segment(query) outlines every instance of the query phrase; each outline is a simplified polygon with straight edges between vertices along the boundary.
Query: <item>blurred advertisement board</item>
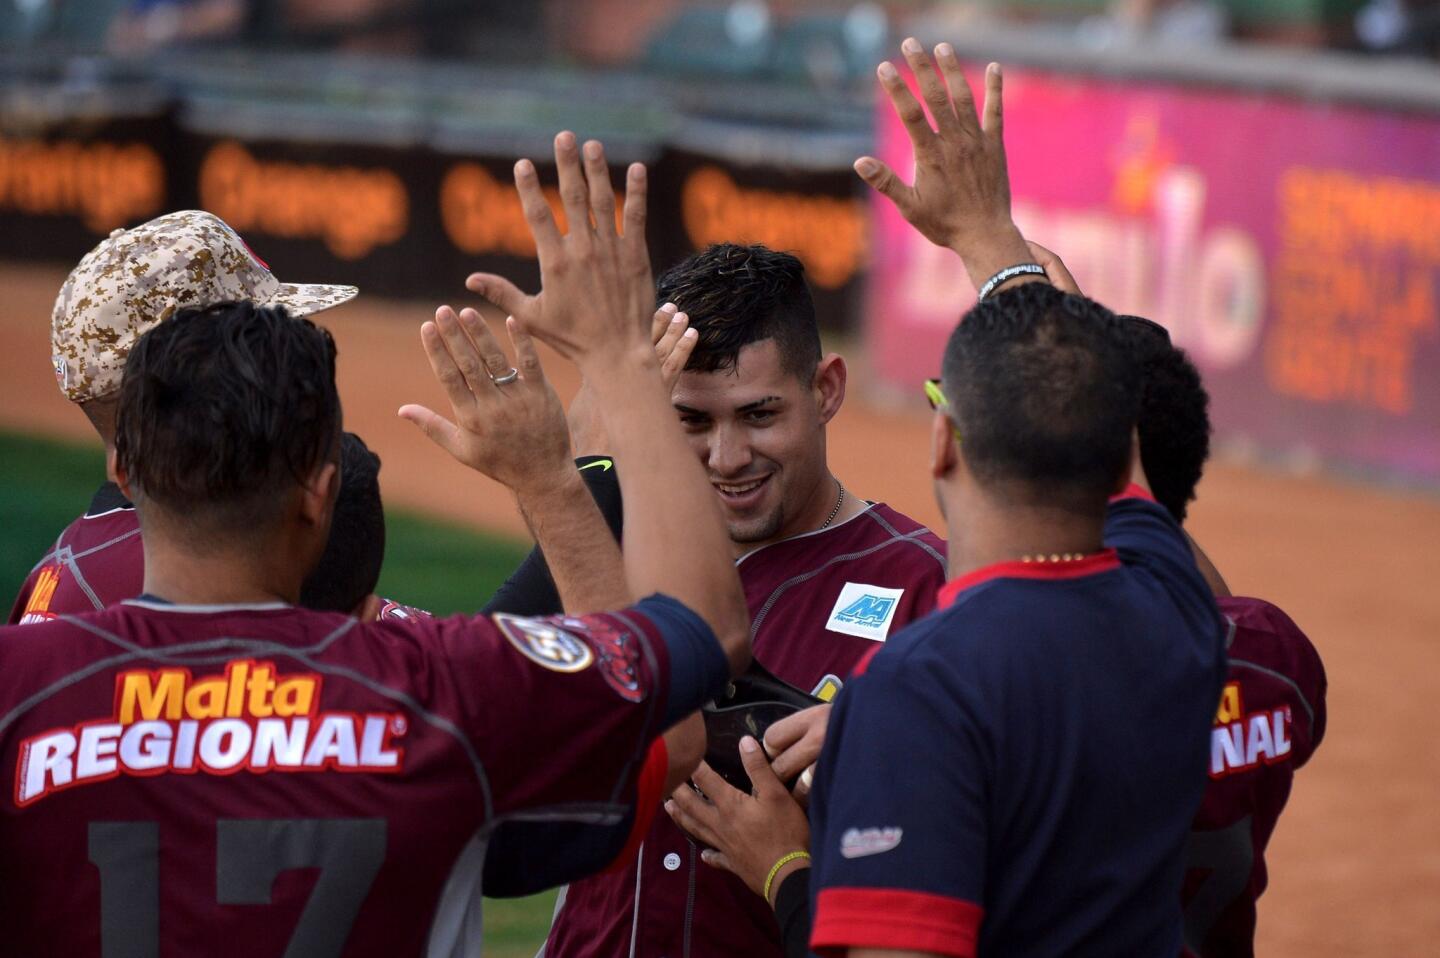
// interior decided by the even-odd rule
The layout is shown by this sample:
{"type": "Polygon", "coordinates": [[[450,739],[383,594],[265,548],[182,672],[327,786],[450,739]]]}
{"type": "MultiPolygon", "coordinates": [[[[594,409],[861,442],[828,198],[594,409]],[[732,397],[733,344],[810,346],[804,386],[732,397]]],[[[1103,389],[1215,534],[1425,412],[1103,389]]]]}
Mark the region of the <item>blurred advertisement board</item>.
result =
{"type": "Polygon", "coordinates": [[[846,163],[807,166],[748,162],[738,158],[672,148],[665,154],[659,174],[664,205],[653,232],[660,245],[660,256],[655,261],[657,275],[687,255],[715,243],[759,244],[794,254],[804,263],[820,323],[828,328],[854,328],[859,321],[863,277],[869,251],[869,228],[862,184],[846,163]]]}
{"type": "MultiPolygon", "coordinates": [[[[1217,436],[1283,455],[1297,455],[1434,483],[1440,470],[1440,118],[1217,88],[1177,87],[1019,70],[1006,72],[1006,134],[1015,216],[1026,236],[1060,253],[1086,293],[1119,312],[1143,315],[1163,323],[1206,373],[1217,436]]],[[[868,348],[884,381],[917,390],[924,377],[937,375],[945,339],[975,295],[954,256],[929,245],[884,201],[876,201],[867,331],[868,348]]],[[[903,175],[913,167],[909,141],[886,101],[878,108],[878,154],[903,175]]]]}
{"type": "MultiPolygon", "coordinates": [[[[14,109],[16,101],[0,99],[0,257],[73,263],[113,229],[130,227],[169,210],[194,207],[211,211],[233,226],[278,274],[359,286],[367,294],[403,297],[462,297],[464,277],[475,270],[501,273],[528,290],[540,284],[534,245],[513,181],[513,164],[520,155],[533,158],[560,228],[566,228],[551,155],[552,129],[537,124],[538,105],[521,118],[397,109],[391,116],[362,105],[230,95],[188,94],[134,117],[116,97],[90,111],[14,109]]],[[[857,133],[732,123],[702,151],[685,139],[675,145],[657,128],[596,130],[600,120],[566,124],[605,141],[619,209],[626,163],[641,161],[649,168],[648,237],[656,273],[714,242],[761,243],[794,253],[805,263],[822,321],[827,327],[856,327],[870,236],[863,187],[848,165],[869,144],[857,133]]],[[[37,84],[36,102],[49,103],[47,90],[37,84]]]]}
{"type": "Polygon", "coordinates": [[[112,230],[141,222],[168,210],[172,201],[169,158],[174,140],[169,105],[147,91],[81,98],[50,91],[17,88],[6,92],[0,103],[0,248],[0,252],[27,257],[59,257],[76,261],[112,230]]]}

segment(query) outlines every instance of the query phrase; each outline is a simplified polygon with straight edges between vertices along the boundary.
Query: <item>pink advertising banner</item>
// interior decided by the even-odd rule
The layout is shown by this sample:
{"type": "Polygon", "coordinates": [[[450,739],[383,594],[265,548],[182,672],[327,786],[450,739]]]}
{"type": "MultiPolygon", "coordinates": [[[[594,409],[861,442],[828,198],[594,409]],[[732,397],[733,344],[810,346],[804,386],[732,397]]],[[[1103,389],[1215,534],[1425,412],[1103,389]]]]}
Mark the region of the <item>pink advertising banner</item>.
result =
{"type": "MultiPolygon", "coordinates": [[[[1386,112],[1230,89],[1183,87],[1012,69],[1006,73],[1006,135],[1016,219],[1027,236],[1061,254],[1087,294],[1118,311],[1162,322],[1205,371],[1218,437],[1278,453],[1440,484],[1440,116],[1386,112]]],[[[917,391],[923,378],[937,374],[944,340],[975,296],[952,254],[929,246],[883,200],[875,203],[867,335],[870,354],[885,382],[917,391]]],[[[901,174],[913,168],[909,141],[886,102],[878,112],[879,154],[901,174]]]]}

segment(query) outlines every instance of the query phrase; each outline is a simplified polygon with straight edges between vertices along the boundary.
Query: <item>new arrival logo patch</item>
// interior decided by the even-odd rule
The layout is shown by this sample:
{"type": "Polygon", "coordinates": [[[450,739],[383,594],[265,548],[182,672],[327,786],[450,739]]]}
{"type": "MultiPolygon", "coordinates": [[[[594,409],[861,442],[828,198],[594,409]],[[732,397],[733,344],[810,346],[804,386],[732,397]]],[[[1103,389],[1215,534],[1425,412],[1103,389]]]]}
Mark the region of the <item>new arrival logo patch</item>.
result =
{"type": "Polygon", "coordinates": [[[847,582],[842,589],[829,617],[826,628],[830,630],[871,640],[883,642],[886,638],[904,590],[857,583],[847,582]]]}
{"type": "Polygon", "coordinates": [[[587,643],[548,620],[515,616],[499,612],[493,617],[497,626],[515,648],[538,665],[557,672],[570,673],[582,671],[594,662],[594,653],[587,643]]]}
{"type": "Polygon", "coordinates": [[[840,852],[843,858],[851,859],[879,854],[893,850],[900,844],[903,837],[903,829],[896,827],[864,828],[853,828],[846,830],[842,835],[840,852]]]}

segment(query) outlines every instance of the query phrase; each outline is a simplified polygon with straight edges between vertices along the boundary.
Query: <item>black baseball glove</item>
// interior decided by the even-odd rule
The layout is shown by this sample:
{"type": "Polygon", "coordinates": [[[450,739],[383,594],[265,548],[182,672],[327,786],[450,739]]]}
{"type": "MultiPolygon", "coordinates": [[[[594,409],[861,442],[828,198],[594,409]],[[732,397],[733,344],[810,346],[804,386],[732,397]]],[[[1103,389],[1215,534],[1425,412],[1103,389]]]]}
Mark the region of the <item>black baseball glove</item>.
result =
{"type": "MultiPolygon", "coordinates": [[[[764,734],[770,725],[797,712],[824,703],[820,699],[782,681],[753,660],[746,672],[732,681],[721,696],[703,707],[702,713],[707,735],[706,763],[733,787],[748,793],[752,786],[739,757],[739,743],[744,736],[751,735],[763,744],[764,734]]],[[[787,788],[793,787],[794,780],[786,783],[787,788]]]]}

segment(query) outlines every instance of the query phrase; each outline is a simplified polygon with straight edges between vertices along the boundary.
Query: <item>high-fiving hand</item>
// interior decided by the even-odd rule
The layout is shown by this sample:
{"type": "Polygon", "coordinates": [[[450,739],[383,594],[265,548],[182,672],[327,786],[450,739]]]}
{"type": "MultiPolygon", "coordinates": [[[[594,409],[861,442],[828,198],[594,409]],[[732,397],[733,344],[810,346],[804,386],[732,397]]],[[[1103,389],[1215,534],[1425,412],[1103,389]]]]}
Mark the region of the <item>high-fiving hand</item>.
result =
{"type": "Polygon", "coordinates": [[[513,370],[503,350],[474,309],[462,309],[458,315],[450,306],[439,307],[434,321],[421,325],[422,340],[428,359],[451,404],[453,421],[419,404],[402,406],[398,414],[421,428],[429,438],[461,462],[521,493],[540,485],[562,482],[574,472],[563,408],[542,367],[534,343],[522,323],[512,316],[506,324],[516,356],[513,370]]]}
{"type": "MultiPolygon", "coordinates": [[[[687,314],[678,311],[673,303],[665,303],[653,315],[651,334],[663,384],[668,396],[672,393],[674,386],[698,343],[698,331],[689,327],[687,314]]],[[[589,380],[583,380],[567,413],[572,442],[577,456],[610,454],[612,450],[589,380]]]]}
{"type": "Polygon", "coordinates": [[[902,51],[937,125],[933,129],[924,109],[892,62],[881,62],[876,73],[913,145],[916,171],[913,185],[904,183],[888,165],[873,156],[860,157],[854,169],[867,183],[891,200],[904,218],[933,243],[957,251],[978,286],[1000,269],[1030,260],[1028,250],[1011,217],[1009,184],[1003,141],[1002,73],[999,64],[989,64],[985,76],[985,99],[978,118],[972,92],[953,48],[948,43],[936,46],[934,63],[914,37],[903,42],[902,51]]]}
{"type": "Polygon", "coordinates": [[[601,143],[591,140],[584,144],[583,157],[573,132],[559,133],[553,142],[561,196],[569,231],[562,236],[541,189],[534,165],[528,159],[517,162],[513,173],[524,211],[536,243],[543,290],[527,296],[508,280],[495,274],[474,273],[465,285],[520,321],[528,331],[583,367],[596,354],[614,355],[614,351],[650,347],[647,322],[653,311],[654,290],[645,235],[647,181],[644,165],[632,163],[627,172],[622,232],[615,229],[615,200],[601,143]]]}

